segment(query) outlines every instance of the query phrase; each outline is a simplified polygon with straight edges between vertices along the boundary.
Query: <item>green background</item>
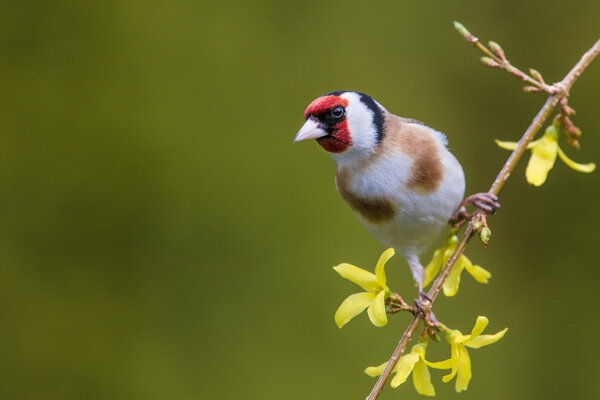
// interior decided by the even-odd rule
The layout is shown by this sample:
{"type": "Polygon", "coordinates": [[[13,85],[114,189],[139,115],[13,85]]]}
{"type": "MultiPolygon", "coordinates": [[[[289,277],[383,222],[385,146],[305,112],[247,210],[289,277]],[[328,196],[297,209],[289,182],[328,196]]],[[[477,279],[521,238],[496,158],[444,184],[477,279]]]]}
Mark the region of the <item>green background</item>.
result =
{"type": "MultiPolygon", "coordinates": [[[[477,53],[454,32],[451,21],[459,20],[481,39],[499,41],[515,65],[539,69],[549,82],[559,80],[600,35],[600,1],[320,1],[204,2],[182,1],[103,1],[1,2],[0,20],[0,399],[357,399],[366,397],[374,381],[361,371],[388,358],[410,316],[397,314],[386,328],[373,328],[363,314],[340,331],[332,321],[335,308],[358,288],[338,277],[330,267],[345,260],[371,270],[383,247],[368,235],[333,189],[334,162],[316,143],[291,144],[308,102],[335,88],[368,92],[394,113],[422,120],[448,135],[451,148],[465,167],[469,192],[486,191],[508,155],[492,139],[517,140],[544,102],[543,95],[522,95],[520,82],[496,70],[480,67],[477,53]]],[[[490,220],[494,238],[487,248],[473,242],[466,253],[494,274],[486,287],[465,276],[459,296],[436,303],[436,316],[448,325],[468,333],[478,313],[490,317],[489,334],[509,326],[507,336],[498,344],[471,352],[474,375],[468,391],[458,395],[433,372],[439,398],[484,399],[600,398],[598,327],[600,172],[579,175],[558,161],[545,186],[536,189],[525,183],[523,161],[501,193],[502,210],[490,220]]],[[[577,162],[600,162],[600,59],[596,61],[573,87],[571,105],[578,111],[574,121],[584,132],[581,151],[566,150],[577,162]]],[[[405,262],[396,256],[388,263],[389,285],[411,299],[414,291],[405,262]]],[[[419,398],[410,382],[393,391],[387,385],[382,398],[419,398]]],[[[430,345],[433,360],[447,357],[446,345],[430,345]]]]}

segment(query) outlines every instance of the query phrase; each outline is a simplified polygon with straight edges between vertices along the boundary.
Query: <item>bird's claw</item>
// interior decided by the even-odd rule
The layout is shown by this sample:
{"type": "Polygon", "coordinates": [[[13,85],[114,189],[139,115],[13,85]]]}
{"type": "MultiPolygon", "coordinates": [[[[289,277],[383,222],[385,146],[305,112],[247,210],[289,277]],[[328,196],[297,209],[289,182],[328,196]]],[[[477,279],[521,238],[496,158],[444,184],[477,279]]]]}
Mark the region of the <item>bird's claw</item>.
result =
{"type": "Polygon", "coordinates": [[[419,314],[420,314],[424,317],[428,316],[427,315],[430,311],[431,304],[432,302],[428,295],[425,292],[421,291],[419,293],[419,297],[414,300],[415,307],[419,314]]]}
{"type": "Polygon", "coordinates": [[[435,316],[431,310],[432,300],[425,292],[421,291],[419,293],[419,297],[414,301],[415,307],[417,311],[422,317],[428,327],[435,327],[438,322],[435,316]]]}
{"type": "Polygon", "coordinates": [[[467,197],[460,205],[457,212],[449,221],[454,227],[459,227],[466,221],[471,219],[474,213],[468,213],[466,210],[466,205],[472,205],[487,215],[494,215],[498,208],[500,208],[500,204],[496,195],[485,192],[477,193],[467,197]]]}
{"type": "Polygon", "coordinates": [[[467,197],[461,204],[461,208],[469,204],[473,205],[473,206],[489,215],[494,215],[497,209],[501,207],[500,203],[498,201],[498,197],[491,193],[484,192],[480,193],[477,193],[467,197]]]}

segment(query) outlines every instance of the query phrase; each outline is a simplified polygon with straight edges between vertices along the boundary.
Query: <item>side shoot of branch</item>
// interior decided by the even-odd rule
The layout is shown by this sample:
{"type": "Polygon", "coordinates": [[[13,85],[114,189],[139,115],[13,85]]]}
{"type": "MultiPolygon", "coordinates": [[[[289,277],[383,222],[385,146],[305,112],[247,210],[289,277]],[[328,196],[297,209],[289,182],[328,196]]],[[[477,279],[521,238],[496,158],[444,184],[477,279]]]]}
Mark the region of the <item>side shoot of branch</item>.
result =
{"type": "MultiPolygon", "coordinates": [[[[570,146],[578,148],[581,132],[572,122],[570,118],[575,112],[568,105],[570,90],[578,78],[600,52],[600,39],[588,50],[562,80],[553,84],[547,84],[541,74],[536,69],[531,69],[526,73],[515,67],[509,62],[503,49],[496,42],[490,42],[486,47],[459,22],[453,24],[461,36],[484,55],[479,59],[484,66],[503,70],[526,83],[525,92],[542,92],[548,95],[546,102],[532,121],[518,142],[511,144],[500,142],[501,147],[510,148],[512,152],[493,182],[488,192],[497,196],[513,170],[528,149],[532,150],[532,158],[530,164],[534,161],[536,146],[546,146],[545,150],[550,149],[570,167],[581,172],[590,172],[595,168],[595,164],[578,164],[567,158],[557,144],[558,140],[555,131],[564,133],[570,146]],[[556,108],[558,112],[552,124],[541,139],[532,141],[556,108]]],[[[458,242],[427,294],[428,301],[423,302],[418,309],[406,304],[399,295],[393,294],[390,298],[395,311],[408,310],[413,312],[414,316],[402,336],[387,363],[381,366],[378,379],[366,400],[376,400],[392,374],[410,342],[416,334],[421,323],[425,321],[426,327],[444,328],[431,315],[431,308],[440,291],[448,279],[472,237],[477,234],[485,244],[489,238],[490,232],[487,226],[486,214],[476,210],[471,216],[458,242]]],[[[547,174],[554,162],[554,157],[548,169],[542,164],[548,160],[538,160],[542,166],[541,174],[547,174]]],[[[474,332],[479,324],[487,325],[487,320],[482,322],[478,319],[474,332]]],[[[443,367],[442,363],[430,363],[432,367],[443,367]]],[[[410,355],[417,354],[414,346],[410,355]]],[[[456,331],[445,330],[451,333],[456,331]]],[[[459,381],[456,388],[459,390],[459,381]]]]}

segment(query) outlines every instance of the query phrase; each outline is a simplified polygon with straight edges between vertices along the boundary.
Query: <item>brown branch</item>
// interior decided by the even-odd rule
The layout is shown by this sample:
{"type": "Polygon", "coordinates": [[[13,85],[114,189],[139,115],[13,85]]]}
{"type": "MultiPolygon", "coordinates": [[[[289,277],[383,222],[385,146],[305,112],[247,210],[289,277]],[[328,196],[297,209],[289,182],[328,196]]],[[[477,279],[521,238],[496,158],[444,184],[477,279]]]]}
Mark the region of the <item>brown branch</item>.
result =
{"type": "MultiPolygon", "coordinates": [[[[509,157],[490,188],[489,192],[497,196],[518,162],[525,152],[529,143],[541,128],[556,106],[564,99],[568,98],[571,87],[582,73],[600,52],[600,38],[581,58],[578,62],[561,81],[552,85],[556,90],[555,94],[550,95],[519,141],[516,148],[509,157]]],[[[475,232],[474,225],[486,217],[481,211],[477,211],[467,226],[456,248],[443,269],[434,282],[427,295],[431,301],[427,306],[428,312],[452,270],[458,259],[463,253],[469,241],[475,232]]],[[[392,354],[386,367],[380,376],[366,400],[373,400],[377,399],[392,372],[424,318],[424,314],[417,313],[405,331],[396,348],[392,354]]],[[[474,39],[471,43],[478,43],[477,39],[471,35],[474,39]]]]}

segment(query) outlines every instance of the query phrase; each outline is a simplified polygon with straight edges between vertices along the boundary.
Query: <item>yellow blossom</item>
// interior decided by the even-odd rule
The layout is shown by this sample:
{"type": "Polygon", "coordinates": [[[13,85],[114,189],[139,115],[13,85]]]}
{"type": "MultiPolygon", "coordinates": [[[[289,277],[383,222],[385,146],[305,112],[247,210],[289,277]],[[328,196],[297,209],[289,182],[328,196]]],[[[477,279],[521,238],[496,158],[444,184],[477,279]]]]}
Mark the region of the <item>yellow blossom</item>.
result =
{"type": "MultiPolygon", "coordinates": [[[[449,297],[456,295],[459,288],[461,275],[464,269],[477,281],[481,283],[487,283],[491,277],[491,273],[479,265],[474,265],[463,253],[458,259],[451,272],[448,278],[443,285],[444,294],[449,297]]],[[[456,235],[452,235],[448,240],[445,247],[436,250],[431,260],[425,269],[425,273],[424,286],[428,285],[437,275],[441,269],[447,262],[456,248],[459,240],[456,235]]]]}
{"type": "Polygon", "coordinates": [[[482,335],[483,331],[489,322],[487,318],[483,316],[478,316],[475,324],[470,334],[464,336],[459,330],[446,330],[446,339],[451,347],[451,357],[446,360],[438,362],[426,362],[430,367],[441,369],[451,369],[450,373],[442,378],[443,382],[448,382],[456,376],[455,389],[458,392],[466,390],[472,375],[470,358],[466,347],[476,349],[494,343],[501,339],[509,328],[507,328],[492,335],[482,335]]]}
{"type": "Polygon", "coordinates": [[[387,324],[387,317],[385,307],[385,300],[390,292],[386,284],[386,276],[384,268],[385,264],[394,254],[394,248],[389,248],[382,253],[375,268],[375,274],[362,269],[350,264],[344,263],[334,267],[334,270],[344,278],[349,280],[363,288],[365,292],[356,293],[351,295],[344,300],[335,313],[335,322],[340,328],[368,307],[367,313],[372,323],[376,326],[380,327],[387,324]]]}
{"type": "MultiPolygon", "coordinates": [[[[394,369],[395,375],[391,382],[391,386],[394,388],[405,382],[412,371],[413,383],[417,392],[423,395],[430,396],[435,396],[435,391],[431,381],[430,373],[427,367],[427,362],[425,359],[425,353],[428,342],[420,342],[412,347],[410,353],[402,356],[394,369]]],[[[372,377],[381,375],[388,363],[388,361],[376,367],[368,367],[364,372],[372,377]]]]}
{"type": "MultiPolygon", "coordinates": [[[[532,153],[526,168],[526,176],[527,182],[535,186],[540,186],[546,181],[549,171],[553,168],[557,155],[567,166],[576,171],[586,173],[594,171],[596,167],[595,163],[581,164],[577,163],[569,158],[567,156],[558,145],[559,133],[558,128],[554,125],[550,125],[545,131],[544,135],[540,139],[530,142],[527,147],[532,153]]],[[[507,150],[514,150],[517,146],[517,142],[507,142],[496,140],[496,144],[500,147],[507,150]]]]}

